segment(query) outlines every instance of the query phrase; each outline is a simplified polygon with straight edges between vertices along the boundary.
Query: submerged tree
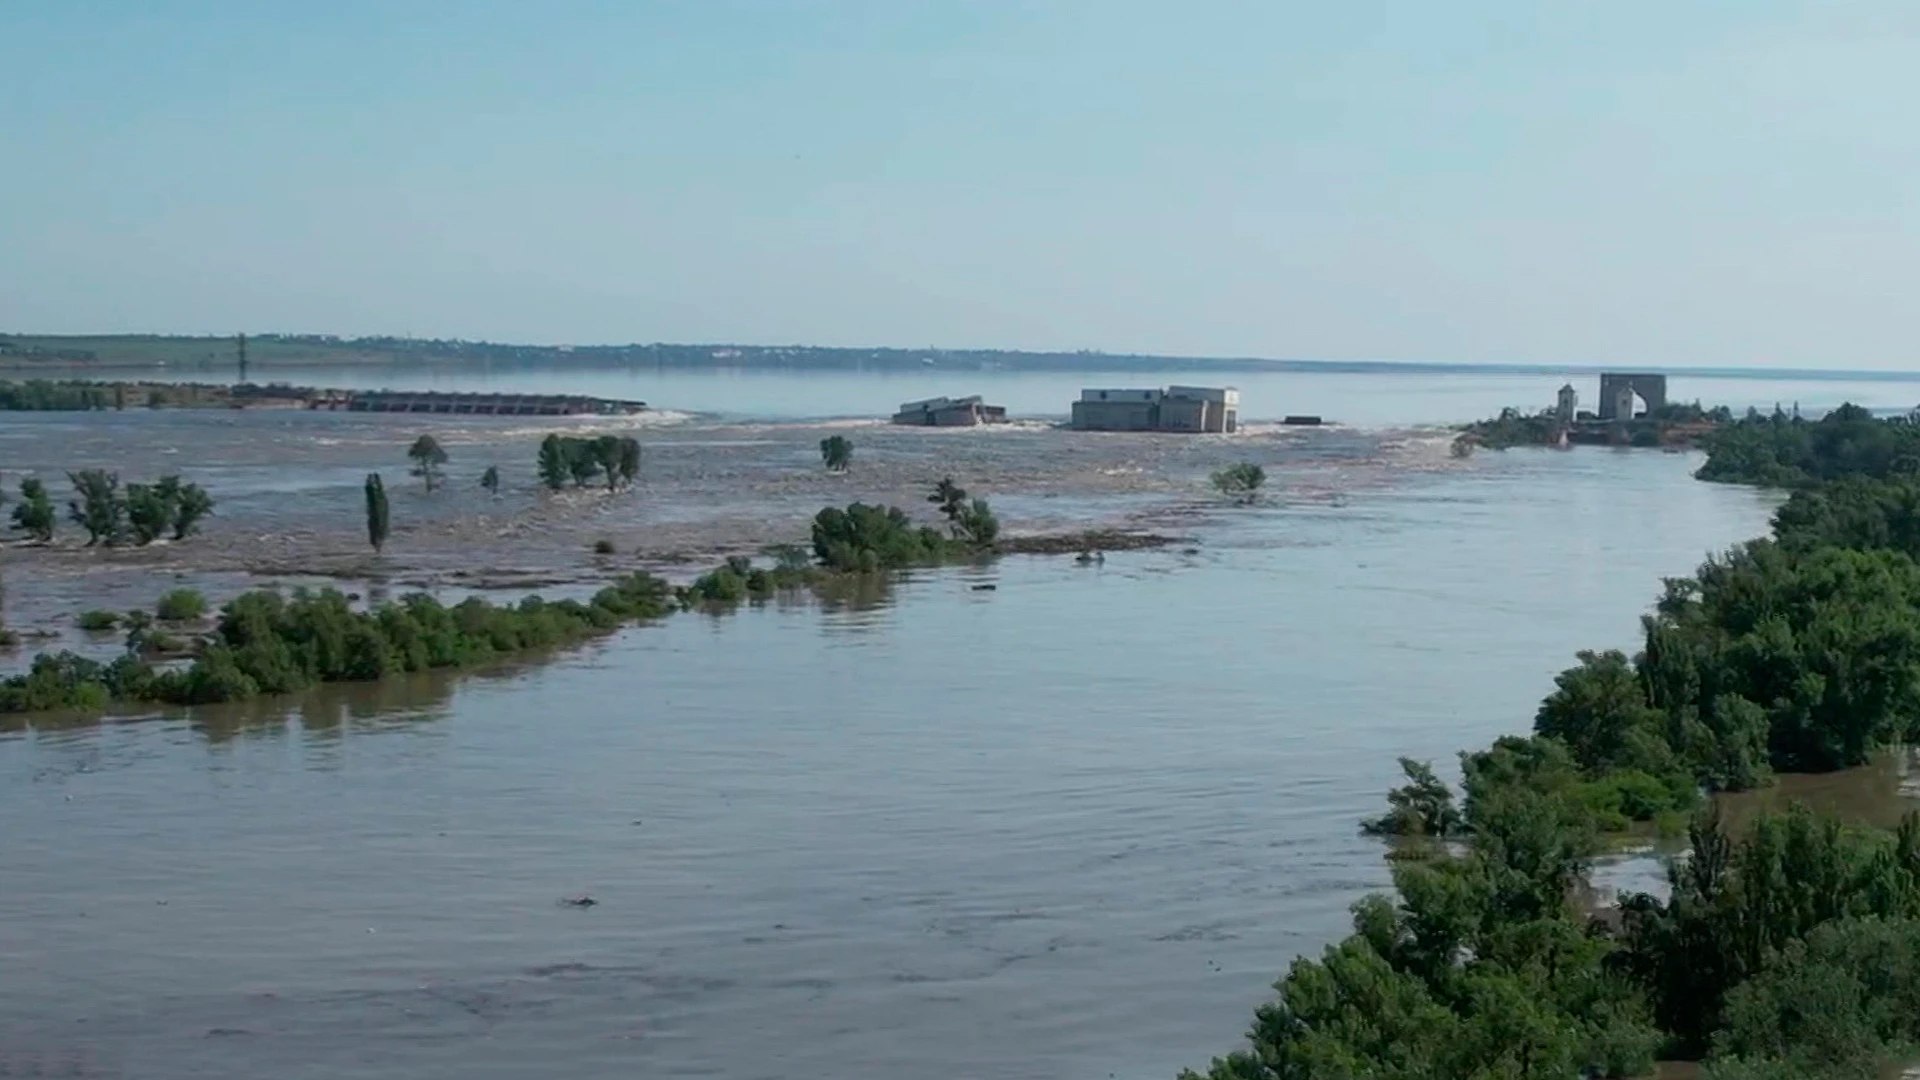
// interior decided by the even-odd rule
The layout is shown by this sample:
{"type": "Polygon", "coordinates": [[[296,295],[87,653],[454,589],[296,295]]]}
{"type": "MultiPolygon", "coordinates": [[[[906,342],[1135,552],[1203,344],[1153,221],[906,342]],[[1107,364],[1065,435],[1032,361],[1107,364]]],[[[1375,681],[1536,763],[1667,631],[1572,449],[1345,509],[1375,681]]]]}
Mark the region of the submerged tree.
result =
{"type": "Polygon", "coordinates": [[[69,502],[69,518],[89,532],[89,547],[101,543],[116,543],[125,531],[126,505],[121,493],[118,476],[97,468],[68,473],[77,497],[69,502]]]}
{"type": "Polygon", "coordinates": [[[408,456],[413,463],[412,474],[423,479],[427,491],[431,492],[439,482],[441,469],[449,460],[446,452],[430,434],[421,434],[409,449],[408,456]]]}
{"type": "Polygon", "coordinates": [[[139,483],[128,483],[125,490],[126,519],[129,533],[136,544],[144,546],[163,536],[171,520],[172,508],[164,494],[158,490],[158,485],[139,483]]]}
{"type": "Polygon", "coordinates": [[[620,438],[617,466],[620,481],[623,486],[630,486],[636,479],[641,467],[641,447],[637,439],[629,436],[620,438]]]}
{"type": "Polygon", "coordinates": [[[51,541],[57,518],[57,512],[42,482],[38,478],[28,477],[20,480],[20,503],[13,508],[14,527],[26,533],[29,538],[37,542],[44,543],[51,541]]]}
{"type": "Polygon", "coordinates": [[[564,487],[571,474],[566,446],[558,434],[549,434],[541,441],[537,459],[537,472],[542,482],[551,490],[558,491],[564,487]]]}
{"type": "Polygon", "coordinates": [[[938,505],[941,513],[948,519],[950,530],[956,537],[962,534],[959,521],[966,507],[967,501],[967,492],[955,483],[951,477],[945,477],[936,484],[933,490],[927,497],[927,501],[938,505]]]}
{"type": "Polygon", "coordinates": [[[196,528],[199,520],[211,512],[214,501],[197,484],[183,483],[178,475],[163,477],[152,484],[130,483],[126,486],[125,504],[128,530],[137,544],[144,546],[162,537],[171,528],[173,540],[183,540],[196,528]]]}
{"type": "Polygon", "coordinates": [[[834,435],[820,440],[819,449],[824,465],[830,472],[845,472],[849,469],[854,447],[846,437],[839,435],[834,435]]]}
{"type": "Polygon", "coordinates": [[[621,454],[621,443],[619,437],[608,434],[595,437],[590,444],[592,458],[599,471],[604,474],[609,491],[617,490],[620,483],[619,469],[621,454]]]}
{"type": "Polygon", "coordinates": [[[379,473],[371,473],[367,476],[364,487],[366,524],[369,540],[377,553],[381,551],[389,534],[389,512],[388,499],[379,473]]]}
{"type": "Polygon", "coordinates": [[[483,474],[480,480],[480,485],[491,495],[497,496],[499,492],[500,478],[497,466],[489,466],[483,474]]]}
{"type": "Polygon", "coordinates": [[[162,478],[161,485],[176,484],[173,504],[172,523],[174,540],[184,540],[196,530],[201,519],[213,513],[214,500],[196,483],[179,484],[177,477],[162,478]]]}
{"type": "Polygon", "coordinates": [[[1263,467],[1250,462],[1242,462],[1222,469],[1212,474],[1211,481],[1214,487],[1240,504],[1249,505],[1257,500],[1260,488],[1264,485],[1266,477],[1263,467]]]}

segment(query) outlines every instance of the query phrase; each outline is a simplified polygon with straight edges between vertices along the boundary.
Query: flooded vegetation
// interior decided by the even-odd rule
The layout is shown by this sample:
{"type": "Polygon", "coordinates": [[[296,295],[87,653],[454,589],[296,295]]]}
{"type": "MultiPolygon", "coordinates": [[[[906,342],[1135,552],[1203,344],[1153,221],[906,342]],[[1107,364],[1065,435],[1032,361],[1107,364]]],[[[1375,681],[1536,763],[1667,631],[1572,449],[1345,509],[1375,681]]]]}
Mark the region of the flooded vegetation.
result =
{"type": "MultiPolygon", "coordinates": [[[[46,1034],[81,1024],[105,1066],[160,1061],[159,1071],[334,1075],[372,1048],[395,1076],[433,1072],[480,1044],[490,1061],[578,1060],[582,1075],[699,1072],[727,1045],[805,1077],[908,1069],[931,1054],[972,1074],[1166,1076],[1232,1044],[1274,975],[1341,934],[1351,902],[1390,881],[1380,845],[1357,830],[1395,783],[1394,754],[1432,761],[1521,729],[1576,648],[1631,648],[1649,584],[1761,530],[1778,497],[1689,479],[1699,456],[1596,450],[1450,458],[1443,433],[1260,430],[1228,440],[1072,435],[1033,425],[954,432],[818,423],[441,423],[401,434],[350,415],[239,420],[167,466],[220,500],[198,536],[148,547],[11,549],[9,612],[20,624],[110,660],[125,632],[81,629],[79,614],[152,610],[161,591],[191,588],[218,604],[250,589],[334,586],[376,606],[426,588],[450,611],[475,593],[514,605],[530,591],[584,606],[605,581],[650,565],[675,576],[693,609],[558,652],[303,689],[226,704],[140,704],[108,720],[44,713],[0,738],[10,878],[34,939],[11,945],[0,1041],[57,1056],[46,1034]],[[947,474],[1020,536],[1057,535],[1049,550],[1101,558],[1014,559],[831,577],[754,599],[750,573],[779,567],[763,547],[808,542],[822,506],[898,505],[945,538],[962,523],[926,495],[947,474]],[[631,489],[541,484],[537,449],[548,434],[618,434],[644,447],[631,489]],[[385,472],[394,530],[382,555],[366,545],[360,489],[368,471],[385,472]],[[1266,477],[1251,505],[1211,489],[1210,474],[1245,461],[1266,477]],[[316,565],[246,558],[247,537],[294,536],[316,565]],[[430,494],[406,452],[429,432],[446,457],[430,494]],[[327,439],[312,470],[250,464],[278,439],[288,455],[327,439]],[[818,444],[833,433],[857,448],[843,474],[825,467],[818,444]],[[1006,1034],[989,1047],[968,1035],[983,1024],[1006,1034]]],[[[1851,773],[1783,777],[1739,799],[1790,800],[1801,781],[1874,783],[1888,812],[1903,800],[1898,755],[1851,773]]],[[[1581,804],[1632,819],[1669,788],[1615,776],[1581,804]]],[[[160,453],[123,435],[124,453],[77,431],[77,464],[129,472],[160,453]]],[[[1658,1047],[1618,1041],[1621,1068],[1658,1047]]]]}

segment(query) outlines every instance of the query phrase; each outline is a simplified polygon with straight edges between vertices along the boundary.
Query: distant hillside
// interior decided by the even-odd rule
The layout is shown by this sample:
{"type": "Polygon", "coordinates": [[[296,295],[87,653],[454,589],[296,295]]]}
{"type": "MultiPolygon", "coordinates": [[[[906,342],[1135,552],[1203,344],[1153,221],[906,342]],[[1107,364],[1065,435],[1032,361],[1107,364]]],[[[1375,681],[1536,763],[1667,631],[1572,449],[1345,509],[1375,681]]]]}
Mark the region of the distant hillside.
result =
{"type": "MultiPolygon", "coordinates": [[[[330,335],[265,334],[247,337],[250,370],[262,373],[293,367],[484,365],[495,367],[629,367],[903,371],[934,367],[1023,371],[1287,371],[1408,373],[1557,374],[1594,373],[1606,369],[1593,365],[1444,363],[1396,361],[1334,361],[1191,357],[1093,352],[1038,352],[1014,350],[861,348],[662,343],[617,345],[548,346],[383,337],[342,338],[330,335]]],[[[37,367],[118,369],[165,368],[223,375],[236,369],[236,340],[232,337],[139,335],[61,336],[0,333],[0,367],[20,371],[37,367]]],[[[1678,375],[1824,379],[1920,380],[1920,372],[1878,372],[1678,367],[1636,364],[1630,367],[1678,375]]]]}

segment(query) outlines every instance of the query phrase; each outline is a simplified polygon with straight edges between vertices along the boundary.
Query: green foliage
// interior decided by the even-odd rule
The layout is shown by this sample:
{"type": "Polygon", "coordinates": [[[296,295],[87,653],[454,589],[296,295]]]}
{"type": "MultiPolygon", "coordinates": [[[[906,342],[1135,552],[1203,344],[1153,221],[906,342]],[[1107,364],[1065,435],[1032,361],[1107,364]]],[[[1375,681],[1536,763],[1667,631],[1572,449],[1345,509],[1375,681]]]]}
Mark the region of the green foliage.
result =
{"type": "Polygon", "coordinates": [[[1535,718],[1535,731],[1565,742],[1577,763],[1591,774],[1629,768],[1662,773],[1673,767],[1672,753],[1664,738],[1665,715],[1649,706],[1643,689],[1629,659],[1619,651],[1600,653],[1584,651],[1577,654],[1581,664],[1558,675],[1555,692],[1543,701],[1535,718]]]}
{"type": "Polygon", "coordinates": [[[69,518],[88,532],[88,545],[118,542],[126,531],[126,508],[118,476],[96,468],[68,473],[75,492],[75,498],[69,502],[69,518]]]}
{"type": "Polygon", "coordinates": [[[1847,829],[1798,806],[1784,816],[1761,817],[1746,838],[1736,843],[1726,835],[1714,813],[1701,816],[1691,829],[1692,854],[1669,869],[1670,897],[1664,901],[1642,894],[1623,899],[1624,941],[1615,966],[1647,990],[1655,1015],[1683,1052],[1696,1054],[1715,1044],[1723,1056],[1749,1058],[1808,1053],[1819,1067],[1855,1060],[1855,1051],[1873,1055],[1887,1042],[1911,1038],[1849,1003],[1847,988],[1818,969],[1835,957],[1854,949],[1846,963],[1871,990],[1875,1003],[1901,1009],[1920,996],[1920,969],[1915,968],[1911,946],[1835,924],[1844,919],[1912,920],[1920,916],[1920,817],[1909,815],[1895,832],[1847,829]],[[1796,994],[1827,1015],[1792,1015],[1796,994]]]}
{"type": "Polygon", "coordinates": [[[108,666],[69,654],[37,657],[30,673],[0,681],[0,713],[66,709],[99,711],[115,700],[151,700],[183,705],[240,700],[257,694],[286,692],[323,682],[371,680],[402,672],[464,666],[521,650],[569,644],[633,621],[667,614],[671,594],[664,583],[648,575],[634,573],[602,589],[587,603],[570,600],[548,602],[532,596],[514,606],[496,606],[475,597],[449,608],[421,593],[369,611],[357,611],[339,591],[298,592],[290,600],[268,590],[242,594],[222,609],[214,643],[185,670],[155,672],[136,657],[168,649],[140,622],[129,636],[129,656],[108,666]]]}
{"type": "Polygon", "coordinates": [[[783,557],[772,570],[756,567],[751,559],[741,556],[731,556],[720,566],[696,579],[692,584],[680,591],[681,602],[686,606],[734,604],[746,599],[763,600],[783,590],[802,586],[817,581],[817,573],[808,565],[803,551],[797,560],[783,557]]]}
{"type": "Polygon", "coordinates": [[[114,630],[120,623],[121,617],[118,613],[105,610],[89,610],[78,616],[77,623],[80,629],[91,632],[102,632],[114,630]]]}
{"type": "Polygon", "coordinates": [[[561,490],[570,479],[575,486],[584,486],[598,477],[604,477],[610,491],[630,485],[638,475],[641,464],[641,447],[635,438],[609,435],[581,437],[551,434],[542,439],[536,463],[541,480],[550,490],[561,490]]]}
{"type": "Polygon", "coordinates": [[[179,588],[163,594],[156,604],[154,614],[159,620],[177,622],[197,620],[207,612],[207,601],[203,595],[193,589],[179,588]]]}
{"type": "Polygon", "coordinates": [[[1267,479],[1263,466],[1250,462],[1240,462],[1212,473],[1211,482],[1217,490],[1244,505],[1251,504],[1257,500],[1260,490],[1267,479]]]}
{"type": "Polygon", "coordinates": [[[615,471],[620,485],[629,486],[636,480],[641,467],[642,451],[639,442],[634,437],[622,437],[619,441],[619,449],[615,471]]]}
{"type": "Polygon", "coordinates": [[[1388,793],[1389,811],[1385,816],[1362,823],[1362,831],[1375,835],[1451,837],[1463,832],[1464,822],[1450,789],[1437,777],[1429,763],[1401,757],[1398,762],[1409,783],[1388,793]]]}
{"type": "Polygon", "coordinates": [[[539,478],[551,490],[560,490],[565,486],[570,474],[567,451],[559,435],[550,433],[541,441],[536,464],[539,478]]]}
{"type": "Polygon", "coordinates": [[[832,472],[846,472],[850,466],[853,454],[853,447],[850,440],[840,435],[833,435],[821,440],[819,446],[820,453],[825,467],[832,472]]]}
{"type": "Polygon", "coordinates": [[[948,519],[951,531],[958,535],[958,520],[967,505],[968,495],[965,490],[957,485],[951,477],[946,477],[937,482],[926,500],[938,506],[942,515],[948,519]]]}
{"type": "Polygon", "coordinates": [[[27,673],[0,680],[0,713],[51,711],[100,712],[114,699],[145,684],[145,666],[130,658],[104,664],[67,652],[37,655],[27,673]]]}
{"type": "Polygon", "coordinates": [[[427,491],[431,492],[438,485],[443,467],[449,459],[446,452],[431,434],[421,434],[408,449],[408,456],[412,464],[411,474],[422,479],[427,491]]]}
{"type": "Polygon", "coordinates": [[[1454,447],[1479,445],[1498,451],[1518,446],[1548,446],[1556,444],[1564,427],[1552,409],[1533,414],[1526,414],[1515,408],[1509,407],[1502,410],[1497,418],[1477,422],[1466,427],[1454,447]]]}
{"type": "Polygon", "coordinates": [[[126,485],[124,500],[127,531],[136,543],[143,546],[171,532],[174,540],[183,540],[195,530],[200,519],[212,511],[213,501],[197,484],[183,483],[177,475],[163,477],[153,484],[130,483],[126,485]]]}
{"type": "Polygon", "coordinates": [[[364,486],[365,510],[365,520],[369,541],[377,553],[382,550],[390,531],[389,505],[383,482],[379,474],[372,473],[367,476],[364,486]]]}
{"type": "Polygon", "coordinates": [[[57,513],[42,481],[28,476],[20,481],[20,502],[14,507],[12,517],[15,528],[27,534],[30,539],[43,543],[51,541],[57,519],[57,513]]]}
{"type": "Polygon", "coordinates": [[[1908,918],[1844,918],[1815,927],[1804,939],[1790,942],[1755,976],[1727,994],[1724,1027],[1714,1036],[1715,1076],[1742,1075],[1731,1066],[1772,1059],[1795,1066],[1795,1076],[1874,1076],[1887,1053],[1920,1043],[1920,923],[1908,918]]]}
{"type": "Polygon", "coordinates": [[[595,540],[592,546],[593,553],[602,556],[613,555],[617,553],[617,548],[613,541],[605,538],[595,540]]]}
{"type": "Polygon", "coordinates": [[[144,546],[164,536],[172,518],[172,508],[152,484],[128,483],[125,489],[125,510],[128,530],[135,543],[144,546]]]}
{"type": "Polygon", "coordinates": [[[1672,581],[1648,627],[1648,648],[1640,666],[1653,704],[1678,719],[1683,746],[1714,735],[1714,725],[1751,740],[1753,711],[1729,698],[1752,702],[1766,711],[1768,753],[1774,768],[1818,771],[1860,764],[1881,744],[1909,735],[1920,715],[1920,621],[1913,614],[1920,597],[1920,566],[1897,552],[1820,548],[1796,552],[1763,539],[1708,561],[1693,578],[1672,581]]]}
{"type": "Polygon", "coordinates": [[[479,485],[491,495],[498,495],[501,481],[497,466],[489,466],[482,475],[479,485]]]}
{"type": "Polygon", "coordinates": [[[1465,852],[1394,864],[1397,901],[1371,896],[1354,907],[1354,934],[1316,959],[1300,958],[1278,985],[1278,998],[1257,1010],[1249,1049],[1215,1061],[1205,1075],[1213,1080],[1311,1080],[1322,1077],[1422,1080],[1437,1077],[1568,1078],[1582,1073],[1616,1078],[1646,1071],[1659,1040],[1635,991],[1608,967],[1609,942],[1582,924],[1562,893],[1552,894],[1557,872],[1537,881],[1532,848],[1517,839],[1530,828],[1510,821],[1474,836],[1465,852]]]}
{"type": "Polygon", "coordinates": [[[76,380],[60,381],[34,379],[23,381],[0,381],[0,411],[71,411],[105,409],[113,403],[111,390],[104,384],[76,380]]]}
{"type": "Polygon", "coordinates": [[[1865,409],[1847,403],[1817,421],[1808,421],[1777,411],[1767,417],[1756,414],[1716,430],[1707,441],[1708,459],[1696,475],[1705,480],[1784,487],[1849,477],[1880,479],[1912,476],[1920,471],[1920,427],[1905,417],[1878,421],[1865,409]]]}
{"type": "Polygon", "coordinates": [[[213,514],[214,500],[195,483],[180,484],[177,477],[163,477],[159,483],[164,498],[170,498],[172,503],[172,517],[173,539],[177,541],[185,539],[197,530],[199,522],[205,517],[213,514]]]}
{"type": "Polygon", "coordinates": [[[960,545],[931,528],[915,527],[900,509],[855,503],[844,509],[828,508],[817,513],[812,526],[812,545],[816,557],[823,565],[834,570],[868,572],[934,564],[960,552],[960,545]]]}

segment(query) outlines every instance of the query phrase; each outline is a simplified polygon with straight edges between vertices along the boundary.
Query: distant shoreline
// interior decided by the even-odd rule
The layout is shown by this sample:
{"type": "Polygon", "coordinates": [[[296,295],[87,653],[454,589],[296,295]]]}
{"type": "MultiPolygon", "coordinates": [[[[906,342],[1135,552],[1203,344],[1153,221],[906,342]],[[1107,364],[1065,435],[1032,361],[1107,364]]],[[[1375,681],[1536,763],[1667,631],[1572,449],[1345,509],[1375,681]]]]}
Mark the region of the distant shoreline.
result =
{"type": "MultiPolygon", "coordinates": [[[[1173,371],[1228,373],[1366,374],[1592,375],[1625,367],[1683,377],[1791,380],[1920,382],[1920,372],[1632,365],[1486,363],[1380,360],[1348,361],[1011,350],[863,348],[721,344],[652,344],[561,346],[395,338],[340,338],[323,335],[263,334],[246,339],[250,371],[310,367],[455,366],[521,369],[612,369],[909,372],[930,370],[1079,373],[1173,371]]],[[[157,370],[226,371],[237,365],[236,337],[145,335],[47,335],[0,333],[0,370],[119,371],[157,370]]]]}

